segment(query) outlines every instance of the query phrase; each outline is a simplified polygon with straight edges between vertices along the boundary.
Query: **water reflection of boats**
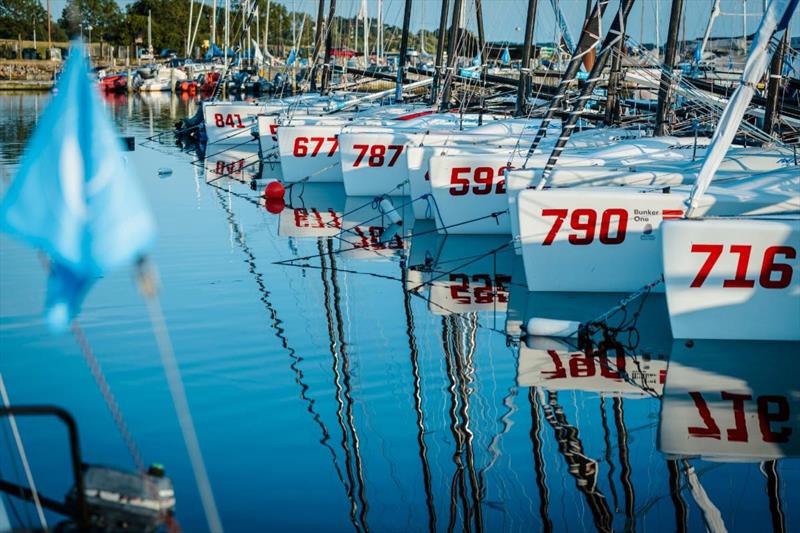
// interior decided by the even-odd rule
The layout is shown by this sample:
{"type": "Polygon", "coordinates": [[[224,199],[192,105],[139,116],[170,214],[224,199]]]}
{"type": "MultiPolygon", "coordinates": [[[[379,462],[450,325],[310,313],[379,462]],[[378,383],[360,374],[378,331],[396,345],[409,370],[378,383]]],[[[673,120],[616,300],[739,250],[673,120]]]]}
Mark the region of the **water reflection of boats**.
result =
{"type": "Polygon", "coordinates": [[[362,259],[377,259],[395,256],[410,246],[407,237],[413,230],[415,221],[409,199],[401,197],[381,200],[380,198],[360,196],[347,196],[345,204],[345,209],[342,219],[342,229],[338,239],[340,252],[345,252],[347,257],[362,259]]]}
{"type": "Polygon", "coordinates": [[[206,183],[222,186],[226,182],[237,182],[246,184],[261,178],[261,168],[258,149],[246,146],[235,149],[226,150],[218,153],[206,154],[204,165],[206,183]]]}
{"type": "Polygon", "coordinates": [[[580,390],[614,395],[623,394],[627,397],[661,396],[667,368],[667,358],[662,354],[648,354],[641,356],[627,353],[623,350],[602,350],[596,353],[565,349],[563,345],[544,337],[530,337],[520,344],[518,375],[519,386],[532,387],[542,387],[549,391],[568,390],[580,390]]]}
{"type": "Polygon", "coordinates": [[[405,287],[407,291],[416,289],[421,294],[427,294],[428,283],[432,277],[434,265],[445,237],[437,232],[434,220],[418,220],[415,223],[413,235],[409,238],[409,250],[405,275],[406,283],[405,287]]]}
{"type": "Polygon", "coordinates": [[[280,212],[278,234],[283,237],[331,237],[340,233],[342,229],[342,217],[345,207],[345,197],[343,185],[339,183],[308,183],[295,186],[288,189],[286,195],[287,207],[280,212]]]}
{"type": "Polygon", "coordinates": [[[658,448],[665,454],[675,457],[700,457],[707,460],[724,461],[760,461],[800,455],[800,388],[797,378],[800,362],[795,356],[800,350],[800,343],[777,342],[703,341],[688,342],[675,341],[667,374],[660,419],[658,448]]]}
{"type": "Polygon", "coordinates": [[[482,311],[506,312],[508,302],[508,298],[512,276],[514,254],[507,237],[492,235],[447,235],[442,241],[436,255],[430,279],[429,309],[434,314],[443,315],[482,311]]]}

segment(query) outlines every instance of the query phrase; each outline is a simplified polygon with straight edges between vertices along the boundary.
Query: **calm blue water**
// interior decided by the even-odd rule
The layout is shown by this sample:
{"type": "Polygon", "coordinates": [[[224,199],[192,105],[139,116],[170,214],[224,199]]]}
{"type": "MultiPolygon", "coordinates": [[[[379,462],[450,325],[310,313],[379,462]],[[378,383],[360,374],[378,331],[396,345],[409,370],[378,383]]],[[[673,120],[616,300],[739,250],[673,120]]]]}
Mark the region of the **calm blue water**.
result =
{"type": "MultiPolygon", "coordinates": [[[[279,215],[268,212],[247,185],[252,152],[211,154],[205,164],[176,147],[169,134],[160,143],[144,142],[193,110],[193,103],[158,95],[114,98],[107,105],[124,135],[136,136],[138,147],[126,156],[140,178],[159,223],[159,243],[154,255],[163,286],[161,298],[225,531],[427,531],[438,530],[505,531],[539,530],[738,531],[792,530],[800,525],[800,468],[795,457],[800,451],[800,362],[797,344],[672,343],[663,300],[654,294],[608,356],[591,357],[542,338],[520,343],[505,336],[524,318],[545,308],[553,318],[588,318],[609,307],[615,296],[528,295],[519,262],[499,238],[440,238],[418,221],[411,240],[385,236],[368,199],[345,198],[341,186],[306,186],[279,215]],[[358,229],[341,236],[329,224],[358,229]],[[158,177],[162,167],[173,169],[170,177],[158,177]],[[424,284],[417,294],[404,290],[424,284]]],[[[0,235],[0,368],[12,402],[62,405],[77,418],[85,461],[133,468],[132,460],[73,336],[50,334],[41,318],[45,277],[37,253],[0,235]]],[[[79,319],[145,461],[162,463],[177,487],[177,518],[185,532],[204,531],[205,521],[144,304],[127,270],[98,281],[89,295],[79,319]]],[[[39,491],[60,499],[71,486],[65,431],[56,421],[18,419],[39,491]]],[[[1,95],[0,100],[0,190],[6,189],[47,95],[1,95]]],[[[6,423],[0,424],[0,476],[24,484],[6,423]]],[[[14,524],[36,523],[33,507],[12,498],[4,501],[14,524]]]]}

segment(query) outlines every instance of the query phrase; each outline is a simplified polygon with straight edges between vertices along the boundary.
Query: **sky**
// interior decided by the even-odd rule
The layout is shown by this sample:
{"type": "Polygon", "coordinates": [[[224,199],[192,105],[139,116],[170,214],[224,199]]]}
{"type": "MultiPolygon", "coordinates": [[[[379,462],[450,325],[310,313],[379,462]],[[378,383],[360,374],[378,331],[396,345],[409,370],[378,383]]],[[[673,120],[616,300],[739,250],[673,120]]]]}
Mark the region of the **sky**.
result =
{"type": "MultiPolygon", "coordinates": [[[[486,36],[489,41],[522,42],[528,0],[482,0],[486,36]]],[[[629,32],[633,39],[647,42],[665,42],[669,19],[671,0],[637,0],[629,18],[629,32]]],[[[553,41],[557,31],[552,5],[552,1],[558,2],[574,36],[578,34],[585,12],[586,0],[538,0],[538,7],[535,40],[539,42],[553,41]]],[[[750,34],[757,26],[762,10],[763,0],[721,0],[721,8],[723,15],[718,18],[712,36],[741,36],[743,31],[743,5],[750,15],[746,17],[747,30],[750,34]]],[[[684,0],[687,38],[701,37],[704,31],[713,0],[684,0]]],[[[438,26],[441,0],[413,0],[412,30],[435,30],[438,26]]],[[[401,26],[404,0],[383,0],[384,19],[386,23],[401,26]]],[[[272,0],[289,8],[314,14],[319,0],[272,0]]],[[[337,0],[337,14],[344,16],[356,16],[362,0],[337,0]]],[[[475,28],[475,15],[474,0],[464,0],[468,13],[470,27],[475,28]]],[[[800,15],[795,14],[791,24],[791,36],[800,36],[800,15]]],[[[52,6],[57,18],[67,0],[52,0],[52,6]]],[[[375,18],[379,0],[367,0],[370,16],[375,18]]],[[[618,0],[612,0],[607,11],[606,20],[610,20],[618,5],[618,0]]],[[[118,0],[121,6],[128,4],[131,0],[118,0]]],[[[205,0],[206,5],[211,5],[211,0],[205,0]]],[[[220,0],[220,5],[224,5],[224,0],[220,0]]]]}

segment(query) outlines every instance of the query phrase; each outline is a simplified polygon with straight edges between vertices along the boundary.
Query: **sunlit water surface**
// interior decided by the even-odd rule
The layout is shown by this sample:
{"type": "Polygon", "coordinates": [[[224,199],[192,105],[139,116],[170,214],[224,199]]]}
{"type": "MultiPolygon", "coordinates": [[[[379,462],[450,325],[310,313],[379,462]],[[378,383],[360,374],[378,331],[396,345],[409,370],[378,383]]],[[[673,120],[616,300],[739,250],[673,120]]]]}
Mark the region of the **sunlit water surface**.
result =
{"type": "MultiPolygon", "coordinates": [[[[205,164],[176,146],[170,132],[175,121],[194,111],[195,103],[158,95],[109,98],[107,106],[123,135],[136,136],[137,150],[125,155],[141,181],[159,224],[159,239],[153,258],[161,274],[163,304],[216,500],[226,531],[351,531],[538,530],[741,531],[790,530],[800,523],[800,474],[797,461],[800,352],[791,344],[699,343],[692,347],[671,341],[663,297],[651,296],[633,330],[621,336],[620,354],[590,358],[561,343],[537,339],[520,344],[506,339],[534,309],[553,317],[585,319],[610,306],[615,296],[528,295],[519,262],[501,238],[441,238],[417,221],[414,239],[384,238],[369,199],[345,198],[341,185],[309,186],[279,216],[268,211],[248,186],[253,151],[209,153],[205,164]],[[337,228],[359,228],[342,236],[337,228]]],[[[40,258],[31,249],[0,235],[0,368],[13,403],[62,405],[77,418],[85,461],[133,468],[132,460],[74,337],[50,334],[42,320],[45,279],[40,258]]],[[[120,271],[95,283],[79,318],[144,460],[162,463],[177,487],[177,517],[184,531],[202,531],[206,524],[144,304],[128,271],[120,271]]],[[[65,432],[56,421],[18,420],[39,491],[60,499],[71,485],[65,432]]],[[[0,95],[0,189],[6,189],[48,95],[0,95]]],[[[0,464],[2,478],[25,484],[4,422],[0,464]]],[[[13,523],[36,523],[33,507],[6,498],[13,523]]]]}

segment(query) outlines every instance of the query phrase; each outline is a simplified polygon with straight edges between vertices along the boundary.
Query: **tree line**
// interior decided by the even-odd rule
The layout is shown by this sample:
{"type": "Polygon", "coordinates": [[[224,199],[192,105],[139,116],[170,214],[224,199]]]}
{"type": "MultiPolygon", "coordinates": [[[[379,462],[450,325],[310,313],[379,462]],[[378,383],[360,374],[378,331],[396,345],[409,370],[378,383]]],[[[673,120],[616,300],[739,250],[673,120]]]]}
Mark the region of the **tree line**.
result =
{"type": "MultiPolygon", "coordinates": [[[[190,7],[190,0],[136,0],[122,9],[115,0],[68,0],[61,13],[52,13],[51,32],[53,41],[62,42],[82,34],[88,40],[90,26],[92,41],[124,46],[147,43],[148,12],[152,14],[152,32],[153,46],[157,51],[167,48],[183,53],[186,45],[190,7]]],[[[35,29],[38,42],[47,42],[47,11],[39,0],[0,0],[0,38],[31,40],[35,29]]],[[[269,43],[272,54],[285,55],[292,46],[293,33],[292,24],[293,14],[283,5],[271,1],[269,16],[269,43]]],[[[363,39],[363,24],[354,17],[336,16],[331,27],[333,47],[361,50],[363,39]]],[[[301,48],[313,47],[315,20],[306,13],[294,13],[295,31],[301,48]]],[[[195,40],[195,46],[210,38],[212,8],[207,4],[202,7],[201,19],[195,40]]],[[[435,47],[438,32],[421,32],[410,35],[410,47],[419,48],[425,39],[424,48],[430,53],[435,47]]],[[[230,36],[233,47],[242,25],[242,18],[238,1],[231,1],[230,36]]],[[[401,28],[384,23],[385,51],[398,50],[401,28]]],[[[218,7],[215,42],[221,43],[223,36],[224,12],[218,7]]],[[[268,0],[256,0],[260,12],[259,26],[263,35],[268,0]]],[[[374,18],[370,22],[370,48],[374,50],[377,22],[374,18]]],[[[193,6],[195,21],[201,4],[195,2],[193,6]]],[[[256,23],[251,24],[251,38],[255,39],[256,23]]]]}

